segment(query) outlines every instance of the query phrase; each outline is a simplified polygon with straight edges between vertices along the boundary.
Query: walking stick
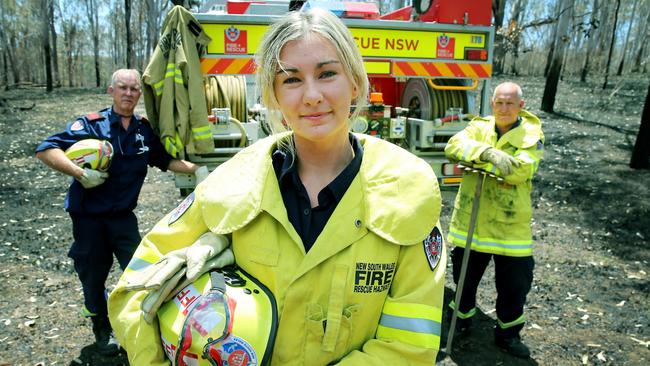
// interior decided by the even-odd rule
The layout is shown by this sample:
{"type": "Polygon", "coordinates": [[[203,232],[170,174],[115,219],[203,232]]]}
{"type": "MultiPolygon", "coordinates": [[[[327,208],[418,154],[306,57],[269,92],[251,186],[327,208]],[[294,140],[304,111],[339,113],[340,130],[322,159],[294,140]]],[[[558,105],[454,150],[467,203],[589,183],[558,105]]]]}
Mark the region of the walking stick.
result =
{"type": "Polygon", "coordinates": [[[456,288],[455,300],[455,305],[445,348],[440,351],[450,355],[452,350],[453,338],[458,315],[458,310],[462,295],[465,277],[467,269],[473,235],[477,219],[481,193],[483,184],[486,177],[487,176],[493,177],[499,180],[503,180],[488,172],[481,170],[461,165],[460,167],[468,172],[475,173],[479,175],[475,191],[466,242],[462,262],[460,276],[456,288]]]}

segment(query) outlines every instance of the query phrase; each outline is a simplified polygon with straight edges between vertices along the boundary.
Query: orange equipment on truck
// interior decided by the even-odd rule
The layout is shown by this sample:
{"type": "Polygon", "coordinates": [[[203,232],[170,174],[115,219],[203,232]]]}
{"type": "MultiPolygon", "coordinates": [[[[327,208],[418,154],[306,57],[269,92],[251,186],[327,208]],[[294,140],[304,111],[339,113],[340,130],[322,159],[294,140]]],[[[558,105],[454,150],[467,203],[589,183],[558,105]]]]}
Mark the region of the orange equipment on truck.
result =
{"type": "MultiPolygon", "coordinates": [[[[444,157],[444,149],[449,138],[466,126],[469,118],[487,113],[492,66],[494,29],[491,25],[491,0],[456,1],[452,0],[433,1],[414,1],[414,5],[381,16],[374,3],[354,3],[331,1],[306,1],[302,7],[327,7],[341,17],[352,33],[362,54],[371,85],[372,98],[365,113],[351,124],[354,132],[371,134],[401,146],[429,162],[438,177],[441,189],[455,191],[461,180],[461,171],[444,157]]],[[[229,1],[221,12],[207,11],[193,14],[212,40],[201,59],[201,68],[205,78],[206,97],[216,149],[212,154],[184,154],[184,158],[212,169],[246,146],[269,134],[265,107],[258,104],[254,83],[254,55],[267,26],[289,9],[289,1],[229,1]]],[[[185,195],[195,187],[193,175],[176,174],[176,184],[185,195]]]]}

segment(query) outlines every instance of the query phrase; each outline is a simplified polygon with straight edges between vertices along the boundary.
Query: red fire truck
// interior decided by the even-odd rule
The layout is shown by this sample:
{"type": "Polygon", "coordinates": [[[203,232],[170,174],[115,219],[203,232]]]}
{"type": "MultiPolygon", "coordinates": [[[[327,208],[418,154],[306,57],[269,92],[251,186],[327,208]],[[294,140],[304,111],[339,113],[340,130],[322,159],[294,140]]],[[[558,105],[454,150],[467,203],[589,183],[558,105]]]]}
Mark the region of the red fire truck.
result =
{"type": "MultiPolygon", "coordinates": [[[[414,1],[413,5],[382,15],[374,3],[319,1],[306,1],[302,7],[319,6],[326,7],[339,15],[352,33],[362,54],[371,85],[370,113],[366,113],[352,123],[351,128],[354,132],[372,134],[401,146],[429,162],[437,176],[442,190],[456,191],[461,179],[460,171],[444,157],[444,148],[449,138],[464,127],[472,116],[487,114],[492,66],[494,29],[491,25],[491,0],[434,0],[430,1],[414,1]]],[[[258,104],[253,78],[254,66],[253,58],[262,36],[270,23],[289,10],[290,1],[258,1],[230,0],[220,11],[209,10],[193,14],[212,40],[201,60],[202,71],[205,76],[205,91],[215,144],[214,152],[203,154],[182,153],[183,158],[207,166],[212,169],[246,146],[269,134],[264,106],[258,104]]],[[[195,186],[193,175],[176,174],[176,184],[183,194],[189,193],[195,186]]]]}

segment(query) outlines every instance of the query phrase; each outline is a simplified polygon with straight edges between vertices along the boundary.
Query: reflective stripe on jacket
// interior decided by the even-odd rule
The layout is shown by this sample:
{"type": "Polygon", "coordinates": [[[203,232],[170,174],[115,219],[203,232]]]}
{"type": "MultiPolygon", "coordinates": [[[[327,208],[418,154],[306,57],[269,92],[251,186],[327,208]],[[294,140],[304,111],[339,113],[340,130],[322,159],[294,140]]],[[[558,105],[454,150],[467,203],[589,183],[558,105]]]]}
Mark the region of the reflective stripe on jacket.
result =
{"type": "Polygon", "coordinates": [[[272,361],[273,365],[323,365],[338,362],[351,365],[433,365],[439,348],[446,253],[442,240],[436,250],[427,250],[433,227],[437,225],[440,209],[440,195],[435,175],[424,161],[389,143],[371,137],[357,135],[363,145],[364,155],[360,170],[310,251],[306,254],[300,238],[288,219],[271,161],[271,154],[276,144],[276,136],[261,140],[218,167],[196,190],[196,196],[179,218],[170,224],[173,213],[164,217],[144,239],[109,300],[109,314],[118,339],[128,353],[132,365],[169,365],[164,356],[156,325],[147,325],[141,317],[139,308],[145,292],[128,292],[123,289],[130,275],[139,265],[154,262],[164,253],[190,244],[207,230],[231,235],[237,265],[269,287],[278,304],[279,326],[272,361]],[[426,260],[429,253],[435,260],[426,260]]]}
{"type": "Polygon", "coordinates": [[[198,47],[205,47],[211,40],[191,13],[181,6],[175,6],[168,14],[164,22],[160,41],[143,75],[145,105],[148,117],[154,127],[158,130],[161,141],[170,155],[178,157],[186,145],[190,153],[209,153],[214,151],[214,144],[208,118],[198,47]]]}
{"type": "MultiPolygon", "coordinates": [[[[454,161],[461,161],[500,176],[499,170],[490,163],[481,161],[480,156],[486,149],[493,147],[513,155],[520,163],[520,167],[513,167],[513,173],[507,176],[500,182],[493,178],[486,177],[480,199],[479,213],[472,240],[472,249],[480,252],[511,256],[531,256],[533,246],[531,228],[532,210],[530,196],[532,186],[531,181],[538,167],[543,154],[544,136],[541,129],[541,121],[534,115],[526,111],[520,111],[521,123],[497,139],[494,117],[476,118],[464,129],[450,139],[445,149],[446,156],[454,161]]],[[[449,242],[464,248],[466,242],[474,194],[478,175],[474,173],[465,173],[455,201],[448,238],[449,242]]]]}

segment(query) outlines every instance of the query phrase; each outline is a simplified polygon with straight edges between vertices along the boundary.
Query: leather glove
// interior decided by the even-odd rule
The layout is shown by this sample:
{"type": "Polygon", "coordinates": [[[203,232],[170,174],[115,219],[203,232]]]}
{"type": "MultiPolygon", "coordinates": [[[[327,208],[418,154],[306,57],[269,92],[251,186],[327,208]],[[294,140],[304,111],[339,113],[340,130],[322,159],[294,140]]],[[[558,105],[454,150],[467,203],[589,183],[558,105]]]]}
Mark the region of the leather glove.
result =
{"type": "Polygon", "coordinates": [[[163,256],[159,261],[145,269],[136,275],[132,274],[125,289],[130,290],[140,290],[144,289],[151,290],[145,297],[141,305],[143,316],[146,322],[150,324],[155,318],[158,310],[161,305],[172,298],[182,289],[194,281],[204,273],[214,268],[221,268],[234,263],[234,255],[229,247],[229,241],[225,236],[207,232],[200,237],[189,247],[172,251],[163,256]]]}
{"type": "Polygon", "coordinates": [[[207,167],[205,166],[201,166],[194,172],[195,176],[196,182],[197,185],[203,181],[209,175],[209,171],[207,167]]]}
{"type": "Polygon", "coordinates": [[[213,269],[219,269],[235,263],[234,255],[230,247],[227,237],[210,232],[206,232],[193,245],[188,248],[187,255],[187,273],[170,293],[165,300],[165,302],[171,299],[186,286],[193,282],[205,273],[213,269]]]}
{"type": "Polygon", "coordinates": [[[174,296],[183,288],[190,283],[186,283],[181,287],[177,285],[179,282],[184,283],[184,281],[181,281],[186,272],[186,267],[183,266],[158,288],[150,291],[145,297],[141,305],[141,309],[144,319],[148,324],[152,324],[153,320],[156,318],[158,310],[162,304],[174,296]]]}
{"type": "MultiPolygon", "coordinates": [[[[127,280],[128,284],[124,287],[128,290],[159,289],[176,276],[181,269],[185,268],[186,260],[186,252],[188,248],[184,248],[172,251],[163,256],[157,262],[138,272],[134,272],[130,274],[127,280]]],[[[171,287],[175,287],[175,282],[171,287]]]]}
{"type": "Polygon", "coordinates": [[[226,236],[217,234],[210,232],[206,232],[189,247],[187,251],[187,271],[186,276],[188,280],[192,282],[209,270],[215,268],[221,268],[234,263],[234,256],[229,247],[229,241],[226,236]]]}
{"type": "Polygon", "coordinates": [[[494,148],[489,148],[481,154],[480,159],[484,161],[488,161],[494,164],[498,168],[501,173],[501,176],[505,176],[510,175],[513,171],[513,166],[518,167],[520,164],[514,157],[498,149],[494,148]]]}
{"type": "Polygon", "coordinates": [[[86,189],[90,189],[103,184],[108,177],[108,173],[99,171],[94,169],[84,168],[84,173],[80,178],[76,178],[82,185],[86,189]]]}

